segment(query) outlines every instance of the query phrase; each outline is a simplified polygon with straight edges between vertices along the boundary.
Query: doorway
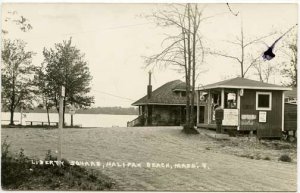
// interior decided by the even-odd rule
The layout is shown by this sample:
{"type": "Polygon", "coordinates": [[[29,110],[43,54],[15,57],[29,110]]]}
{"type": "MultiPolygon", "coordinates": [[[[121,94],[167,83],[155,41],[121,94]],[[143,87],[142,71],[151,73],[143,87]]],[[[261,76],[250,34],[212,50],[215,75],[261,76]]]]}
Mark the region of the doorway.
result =
{"type": "Polygon", "coordinates": [[[205,106],[199,106],[199,123],[204,123],[204,116],[205,110],[205,106]]]}

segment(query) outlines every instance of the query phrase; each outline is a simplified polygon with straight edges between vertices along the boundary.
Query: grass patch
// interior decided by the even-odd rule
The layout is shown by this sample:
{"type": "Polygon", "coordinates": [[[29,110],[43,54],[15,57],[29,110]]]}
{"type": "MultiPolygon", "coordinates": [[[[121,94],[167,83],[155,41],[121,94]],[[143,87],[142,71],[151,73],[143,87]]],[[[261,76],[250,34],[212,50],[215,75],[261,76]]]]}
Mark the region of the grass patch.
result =
{"type": "Polygon", "coordinates": [[[243,154],[239,156],[242,157],[246,157],[244,158],[254,159],[254,156],[252,155],[247,154],[243,154]]]}
{"type": "Polygon", "coordinates": [[[286,154],[284,154],[280,156],[278,160],[284,162],[291,162],[292,160],[290,156],[286,154]]]}
{"type": "MultiPolygon", "coordinates": [[[[64,166],[50,165],[36,165],[32,164],[30,159],[24,154],[24,150],[22,148],[19,153],[14,155],[9,150],[9,145],[5,139],[1,147],[2,152],[1,161],[1,165],[2,169],[1,174],[1,179],[2,189],[7,190],[90,190],[94,191],[99,190],[110,190],[115,188],[115,184],[112,179],[100,173],[99,171],[91,170],[78,166],[71,166],[67,160],[64,160],[64,166]]],[[[52,156],[51,151],[48,151],[45,157],[44,161],[57,161],[56,157],[52,156]]]]}
{"type": "Polygon", "coordinates": [[[270,160],[272,159],[268,156],[266,156],[262,159],[265,160],[270,160]]]}

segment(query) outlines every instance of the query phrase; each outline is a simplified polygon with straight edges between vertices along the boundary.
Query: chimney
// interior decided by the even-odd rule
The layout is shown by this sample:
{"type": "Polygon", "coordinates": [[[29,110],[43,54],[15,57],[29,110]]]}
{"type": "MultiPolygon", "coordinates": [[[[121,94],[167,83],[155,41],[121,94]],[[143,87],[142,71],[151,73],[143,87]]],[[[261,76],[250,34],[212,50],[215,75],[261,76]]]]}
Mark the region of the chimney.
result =
{"type": "Polygon", "coordinates": [[[152,90],[151,79],[151,71],[149,71],[149,83],[147,87],[147,98],[150,99],[151,97],[152,90]]]}

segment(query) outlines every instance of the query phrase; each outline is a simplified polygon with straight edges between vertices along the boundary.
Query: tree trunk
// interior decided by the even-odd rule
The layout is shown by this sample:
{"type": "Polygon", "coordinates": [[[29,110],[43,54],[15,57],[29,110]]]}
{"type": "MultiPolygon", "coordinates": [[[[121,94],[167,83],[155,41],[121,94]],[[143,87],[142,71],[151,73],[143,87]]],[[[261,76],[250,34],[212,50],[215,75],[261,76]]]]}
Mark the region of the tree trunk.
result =
{"type": "Polygon", "coordinates": [[[48,124],[50,127],[50,122],[49,109],[50,108],[46,107],[47,115],[48,124]]]}
{"type": "Polygon", "coordinates": [[[73,127],[73,114],[71,114],[71,127],[73,127]]]}
{"type": "Polygon", "coordinates": [[[187,90],[188,90],[187,95],[186,93],[188,99],[187,104],[188,107],[187,112],[188,119],[187,122],[189,128],[191,125],[191,113],[190,109],[191,109],[190,105],[191,93],[191,89],[190,87],[191,85],[190,81],[191,77],[191,27],[190,20],[191,22],[190,9],[190,4],[188,4],[188,28],[187,39],[188,37],[187,45],[188,63],[188,73],[187,90]]]}
{"type": "Polygon", "coordinates": [[[11,100],[10,109],[10,124],[8,125],[14,125],[14,111],[15,107],[14,109],[15,99],[15,79],[13,74],[12,90],[11,100]]]}
{"type": "Polygon", "coordinates": [[[190,114],[189,108],[189,104],[190,100],[189,95],[189,89],[188,85],[189,81],[188,65],[187,52],[187,43],[186,38],[187,32],[185,28],[183,26],[182,29],[183,43],[184,49],[183,47],[184,63],[185,74],[186,90],[186,108],[185,125],[188,125],[189,123],[189,112],[190,114]]]}
{"type": "Polygon", "coordinates": [[[14,125],[14,109],[12,108],[10,108],[10,124],[8,125],[14,125]]]}
{"type": "MultiPolygon", "coordinates": [[[[193,57],[192,55],[192,88],[191,105],[191,126],[193,126],[194,128],[195,123],[194,118],[195,120],[194,110],[194,106],[195,88],[195,80],[196,62],[196,32],[197,28],[196,19],[196,15],[195,15],[193,23],[193,34],[192,38],[193,42],[192,53],[193,57]]],[[[195,14],[197,11],[197,7],[195,7],[195,14]]]]}
{"type": "Polygon", "coordinates": [[[240,61],[241,67],[241,77],[244,78],[244,68],[243,70],[244,66],[244,48],[245,50],[244,43],[244,38],[243,29],[243,25],[241,28],[241,52],[242,50],[241,59],[241,63],[240,61]]]}
{"type": "Polygon", "coordinates": [[[64,101],[63,104],[63,126],[65,126],[65,106],[66,108],[65,100],[65,96],[63,100],[64,101]]]}

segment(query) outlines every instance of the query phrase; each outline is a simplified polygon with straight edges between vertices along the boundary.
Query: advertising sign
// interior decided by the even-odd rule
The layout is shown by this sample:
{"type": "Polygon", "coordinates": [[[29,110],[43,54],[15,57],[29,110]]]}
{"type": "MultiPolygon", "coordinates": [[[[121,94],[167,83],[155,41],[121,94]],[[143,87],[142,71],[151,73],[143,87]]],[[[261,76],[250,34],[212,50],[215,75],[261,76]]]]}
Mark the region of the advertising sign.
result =
{"type": "Polygon", "coordinates": [[[268,122],[266,121],[267,117],[267,112],[265,111],[259,111],[259,122],[268,122]]]}
{"type": "Polygon", "coordinates": [[[239,123],[238,116],[238,109],[224,109],[224,118],[222,124],[222,125],[227,126],[238,126],[238,121],[239,123]]]}

